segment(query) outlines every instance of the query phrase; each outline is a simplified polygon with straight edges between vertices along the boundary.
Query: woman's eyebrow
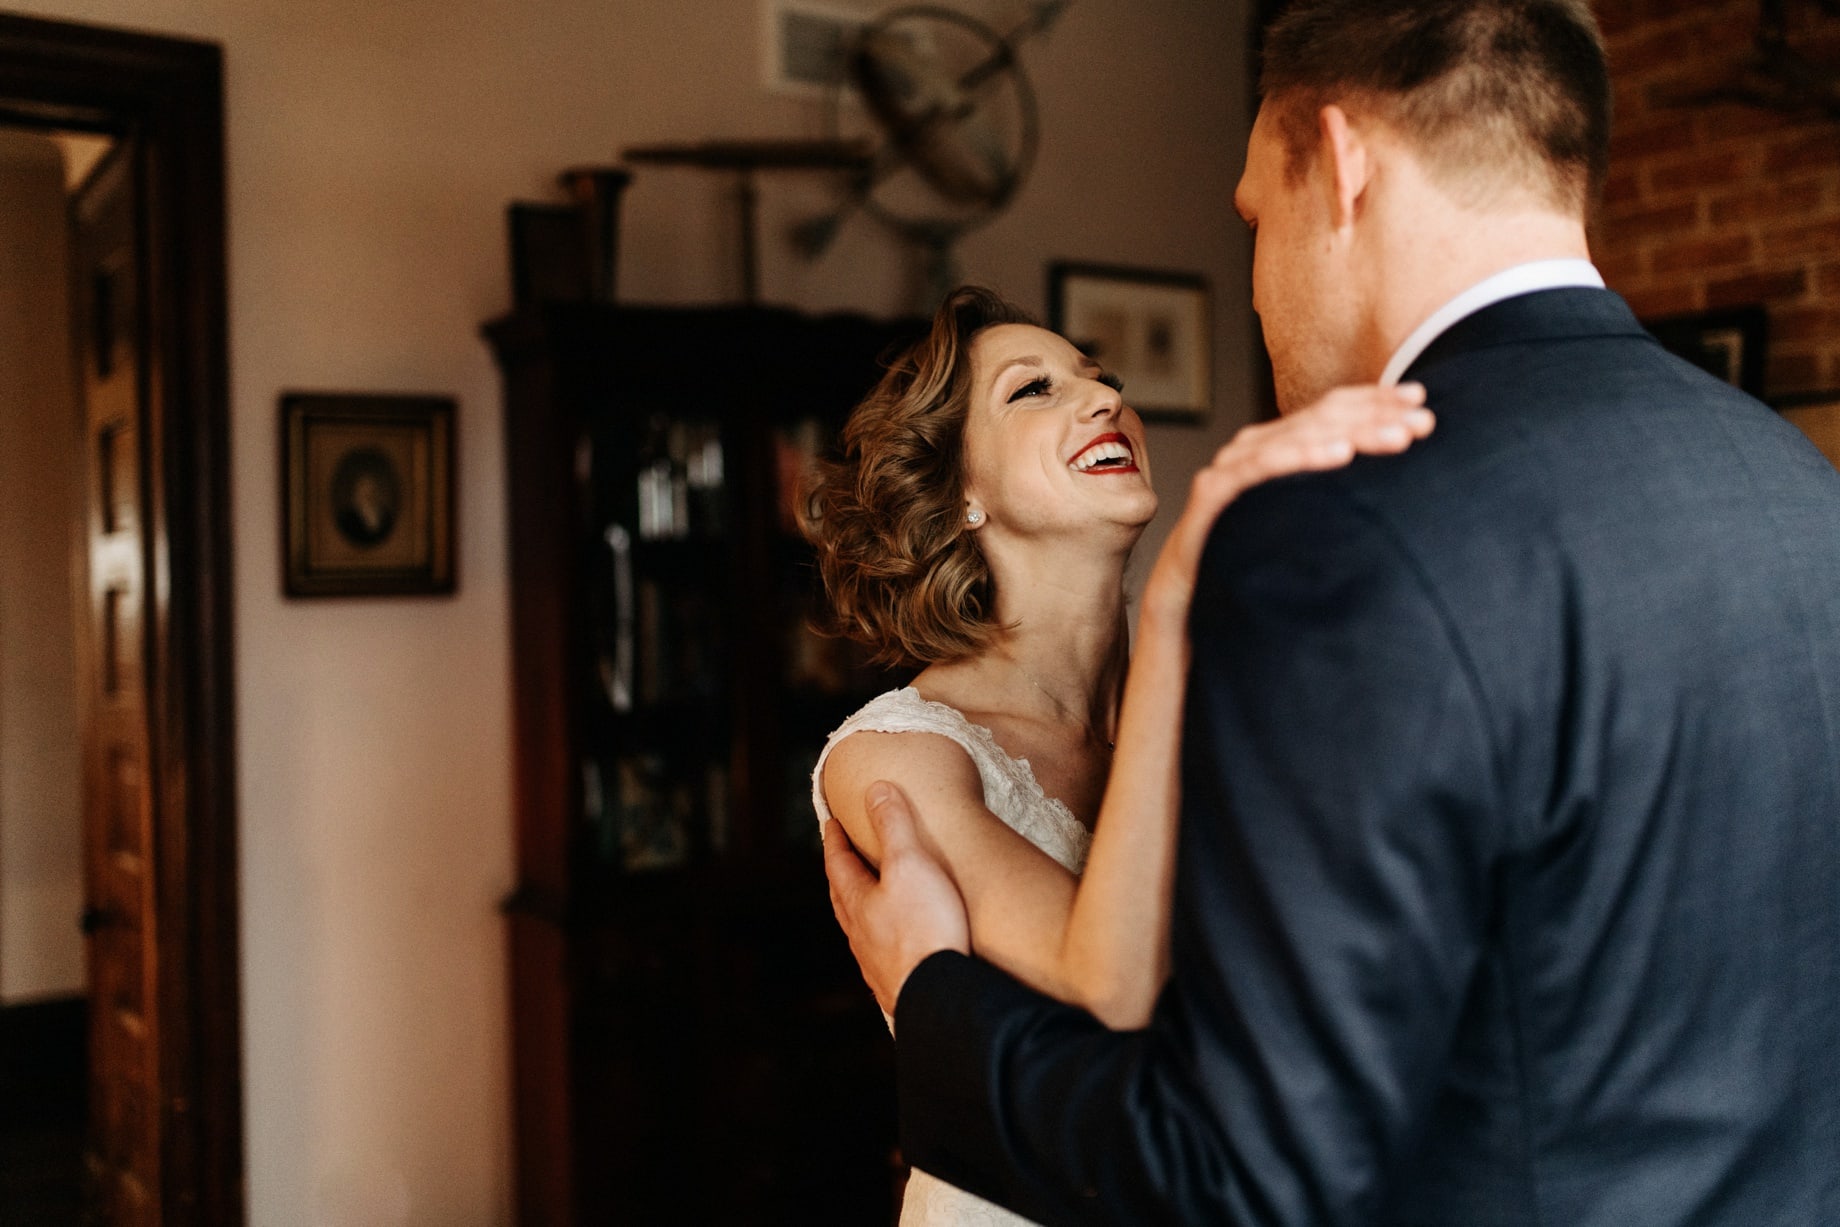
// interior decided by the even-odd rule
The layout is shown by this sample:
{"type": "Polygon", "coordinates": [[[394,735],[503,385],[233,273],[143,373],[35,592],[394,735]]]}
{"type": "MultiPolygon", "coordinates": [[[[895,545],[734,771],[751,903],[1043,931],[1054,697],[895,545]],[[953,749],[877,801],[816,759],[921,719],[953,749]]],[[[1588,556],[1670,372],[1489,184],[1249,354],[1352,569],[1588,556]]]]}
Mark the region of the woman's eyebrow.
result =
{"type": "Polygon", "coordinates": [[[998,382],[1007,371],[1016,366],[1029,366],[1039,368],[1045,365],[1039,356],[1030,355],[1013,358],[999,367],[992,377],[992,384],[998,382]]]}

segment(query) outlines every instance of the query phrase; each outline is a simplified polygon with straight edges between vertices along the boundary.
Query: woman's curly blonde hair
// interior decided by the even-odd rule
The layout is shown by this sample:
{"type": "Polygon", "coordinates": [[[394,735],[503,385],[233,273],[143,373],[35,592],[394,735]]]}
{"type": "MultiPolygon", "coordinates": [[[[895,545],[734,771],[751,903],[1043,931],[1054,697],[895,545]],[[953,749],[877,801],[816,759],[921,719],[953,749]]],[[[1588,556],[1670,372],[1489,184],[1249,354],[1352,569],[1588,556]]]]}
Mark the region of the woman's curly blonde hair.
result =
{"type": "Polygon", "coordinates": [[[995,628],[993,577],[965,521],[963,439],[971,392],[970,344],[980,331],[1002,323],[1036,323],[1026,312],[986,288],[965,285],[952,293],[937,310],[928,335],[899,356],[845,424],[837,454],[821,463],[806,506],[805,533],[816,548],[819,571],[829,599],[829,617],[820,629],[865,643],[881,664],[923,664],[967,657],[987,645],[995,628]]]}

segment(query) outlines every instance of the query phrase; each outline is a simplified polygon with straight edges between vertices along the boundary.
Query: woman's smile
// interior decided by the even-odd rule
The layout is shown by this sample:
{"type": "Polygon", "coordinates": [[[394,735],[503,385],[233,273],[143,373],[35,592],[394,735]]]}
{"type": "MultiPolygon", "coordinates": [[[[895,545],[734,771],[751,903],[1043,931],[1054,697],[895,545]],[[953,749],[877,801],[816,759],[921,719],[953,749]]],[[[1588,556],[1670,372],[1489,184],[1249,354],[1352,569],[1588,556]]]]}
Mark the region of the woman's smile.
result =
{"type": "Polygon", "coordinates": [[[1103,474],[1138,473],[1132,444],[1126,436],[1117,432],[1109,432],[1094,439],[1070,461],[1068,466],[1080,474],[1103,474]]]}

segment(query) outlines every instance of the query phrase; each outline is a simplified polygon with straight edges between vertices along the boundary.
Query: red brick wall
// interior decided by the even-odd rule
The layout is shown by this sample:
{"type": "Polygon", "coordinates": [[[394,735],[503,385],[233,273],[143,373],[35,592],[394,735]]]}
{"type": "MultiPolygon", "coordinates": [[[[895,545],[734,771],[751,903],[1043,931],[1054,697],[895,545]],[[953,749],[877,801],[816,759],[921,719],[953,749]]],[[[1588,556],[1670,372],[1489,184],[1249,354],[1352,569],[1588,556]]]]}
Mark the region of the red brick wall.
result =
{"type": "MultiPolygon", "coordinates": [[[[1757,303],[1767,307],[1770,331],[1766,379],[1767,395],[1840,388],[1840,120],[1817,114],[1789,115],[1734,103],[1685,100],[1734,80],[1750,54],[1759,6],[1756,0],[1595,0],[1608,44],[1616,107],[1611,169],[1591,246],[1607,281],[1645,318],[1757,303]]],[[[1840,70],[1840,19],[1821,17],[1811,0],[1787,0],[1792,46],[1840,70]]]]}

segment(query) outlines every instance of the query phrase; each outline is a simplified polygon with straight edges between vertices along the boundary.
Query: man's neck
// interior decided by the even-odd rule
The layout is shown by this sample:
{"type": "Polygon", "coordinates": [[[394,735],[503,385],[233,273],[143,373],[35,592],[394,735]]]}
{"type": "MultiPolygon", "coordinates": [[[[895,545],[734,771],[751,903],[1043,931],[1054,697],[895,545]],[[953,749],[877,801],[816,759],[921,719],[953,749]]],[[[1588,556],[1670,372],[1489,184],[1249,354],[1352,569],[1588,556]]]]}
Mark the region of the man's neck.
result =
{"type": "Polygon", "coordinates": [[[1582,220],[1546,211],[1482,215],[1454,209],[1451,217],[1403,228],[1387,262],[1390,272],[1379,291],[1374,334],[1368,353],[1373,378],[1379,378],[1391,358],[1412,333],[1454,298],[1489,278],[1520,265],[1549,260],[1590,259],[1582,220]]]}

